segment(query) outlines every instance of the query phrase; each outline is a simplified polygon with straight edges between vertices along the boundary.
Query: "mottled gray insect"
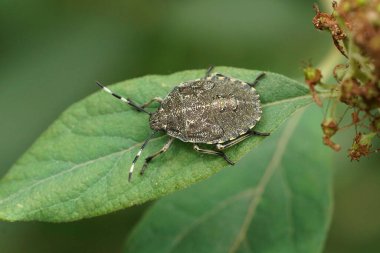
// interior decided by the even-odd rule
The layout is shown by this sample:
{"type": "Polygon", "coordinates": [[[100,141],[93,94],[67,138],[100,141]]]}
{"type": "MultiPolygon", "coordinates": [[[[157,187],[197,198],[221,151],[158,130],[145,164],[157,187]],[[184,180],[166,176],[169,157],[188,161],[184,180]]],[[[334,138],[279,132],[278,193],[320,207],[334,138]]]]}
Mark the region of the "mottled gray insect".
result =
{"type": "Polygon", "coordinates": [[[117,98],[133,107],[137,110],[146,113],[150,115],[150,127],[153,131],[151,135],[146,139],[133,161],[129,173],[129,180],[131,179],[134,167],[143,150],[151,138],[157,133],[162,131],[169,135],[169,139],[162,149],[155,153],[147,157],[140,173],[143,174],[149,162],[161,154],[168,150],[174,139],[178,139],[184,142],[188,142],[193,143],[194,150],[202,153],[221,156],[230,164],[235,164],[224,154],[223,150],[236,144],[253,135],[264,136],[268,136],[270,133],[262,133],[252,130],[260,119],[262,113],[259,96],[254,87],[266,73],[262,73],[251,83],[245,82],[217,73],[212,74],[212,66],[207,71],[205,77],[195,80],[184,82],[174,88],[164,99],[158,98],[154,98],[143,105],[139,105],[131,100],[116,94],[106,87],[97,82],[100,87],[117,98]],[[160,105],[156,111],[152,113],[144,109],[153,102],[158,102],[160,105]],[[214,145],[216,150],[200,148],[199,144],[205,144],[214,145]]]}

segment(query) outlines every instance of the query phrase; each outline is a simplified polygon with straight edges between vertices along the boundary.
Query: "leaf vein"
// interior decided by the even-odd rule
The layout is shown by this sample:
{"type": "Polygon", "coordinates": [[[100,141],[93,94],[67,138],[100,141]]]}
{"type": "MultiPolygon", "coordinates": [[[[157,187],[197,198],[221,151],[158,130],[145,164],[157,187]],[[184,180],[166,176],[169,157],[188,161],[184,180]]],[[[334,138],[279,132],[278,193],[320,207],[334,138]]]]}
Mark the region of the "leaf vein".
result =
{"type": "Polygon", "coordinates": [[[187,235],[194,229],[198,226],[206,221],[214,215],[219,211],[225,208],[241,198],[254,196],[256,193],[254,188],[249,188],[249,189],[234,195],[229,198],[226,199],[221,202],[213,208],[209,210],[202,215],[191,223],[188,227],[184,228],[183,231],[176,236],[167,252],[172,252],[187,235]]]}
{"type": "MultiPolygon", "coordinates": [[[[98,161],[106,159],[109,157],[121,154],[121,155],[129,151],[142,145],[144,143],[142,142],[138,143],[137,143],[126,149],[108,154],[104,156],[99,157],[76,165],[68,169],[62,171],[58,173],[45,178],[15,193],[10,195],[6,198],[0,200],[0,205],[4,204],[4,203],[13,199],[24,192],[28,191],[33,188],[43,183],[53,179],[60,176],[74,171],[79,168],[81,168],[98,161]]],[[[154,138],[150,141],[152,142],[162,138],[163,136],[159,136],[159,137],[154,138]]]]}
{"type": "Polygon", "coordinates": [[[265,170],[265,172],[262,177],[257,187],[257,196],[252,199],[248,208],[247,213],[240,230],[232,244],[229,250],[230,253],[236,252],[239,248],[241,243],[245,240],[247,232],[255,214],[259,203],[267,185],[271,179],[273,175],[278,168],[285,152],[287,145],[299,121],[302,114],[301,113],[296,116],[289,122],[284,131],[279,141],[276,149],[273,154],[272,158],[265,170]]]}

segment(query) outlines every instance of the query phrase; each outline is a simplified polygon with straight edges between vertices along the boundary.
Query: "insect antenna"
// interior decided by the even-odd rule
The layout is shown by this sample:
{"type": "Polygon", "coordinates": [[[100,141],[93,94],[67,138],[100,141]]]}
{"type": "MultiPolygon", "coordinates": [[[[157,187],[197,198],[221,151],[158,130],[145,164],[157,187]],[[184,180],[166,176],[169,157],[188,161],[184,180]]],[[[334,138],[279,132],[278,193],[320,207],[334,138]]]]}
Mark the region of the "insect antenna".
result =
{"type": "Polygon", "coordinates": [[[150,115],[151,113],[147,111],[142,107],[135,103],[135,102],[128,98],[125,98],[115,93],[108,88],[101,84],[100,82],[96,81],[96,84],[105,91],[113,96],[117,98],[123,102],[126,103],[131,106],[137,110],[141,112],[144,112],[150,115]]]}
{"type": "Polygon", "coordinates": [[[131,179],[135,165],[143,150],[146,146],[148,143],[154,136],[158,131],[153,131],[155,132],[152,132],[150,136],[146,139],[138,152],[133,161],[129,171],[128,181],[131,181],[131,179]]]}

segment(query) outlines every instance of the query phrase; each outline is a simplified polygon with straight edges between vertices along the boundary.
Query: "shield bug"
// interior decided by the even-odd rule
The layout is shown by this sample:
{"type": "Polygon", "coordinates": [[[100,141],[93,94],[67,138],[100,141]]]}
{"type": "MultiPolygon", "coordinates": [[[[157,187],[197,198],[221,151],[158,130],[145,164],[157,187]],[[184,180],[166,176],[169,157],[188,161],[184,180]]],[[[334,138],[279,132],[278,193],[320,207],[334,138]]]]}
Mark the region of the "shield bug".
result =
{"type": "Polygon", "coordinates": [[[210,67],[203,78],[184,82],[175,87],[164,99],[158,98],[154,98],[146,103],[141,105],[128,98],[120,96],[98,82],[97,83],[102,89],[131,106],[138,111],[146,113],[150,115],[149,123],[152,130],[151,134],[144,142],[133,161],[129,173],[129,180],[130,182],[135,165],[143,150],[154,135],[159,132],[165,132],[169,137],[167,143],[157,152],[147,157],[140,173],[143,174],[150,162],[157,157],[168,150],[175,138],[185,142],[192,143],[194,150],[201,153],[220,156],[227,162],[232,165],[234,164],[226,155],[223,150],[232,146],[242,141],[251,136],[268,136],[270,133],[260,133],[252,129],[260,119],[262,113],[259,96],[254,88],[261,78],[265,76],[265,72],[258,75],[254,81],[250,83],[242,81],[216,73],[211,73],[213,68],[210,67]],[[157,102],[160,104],[158,108],[155,112],[149,112],[144,109],[153,102],[157,102]],[[206,149],[199,146],[201,144],[213,145],[215,149],[206,149]]]}

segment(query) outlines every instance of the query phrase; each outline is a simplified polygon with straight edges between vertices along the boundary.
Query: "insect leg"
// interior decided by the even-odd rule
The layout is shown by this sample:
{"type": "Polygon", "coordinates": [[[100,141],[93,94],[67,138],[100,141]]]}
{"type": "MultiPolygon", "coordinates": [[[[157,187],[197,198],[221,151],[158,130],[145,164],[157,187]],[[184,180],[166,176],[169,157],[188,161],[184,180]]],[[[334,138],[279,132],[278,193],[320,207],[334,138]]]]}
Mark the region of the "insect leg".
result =
{"type": "Polygon", "coordinates": [[[151,103],[156,102],[160,103],[160,105],[163,99],[159,97],[156,97],[147,102],[141,105],[141,108],[145,108],[149,106],[151,103]]]}
{"type": "Polygon", "coordinates": [[[229,164],[234,165],[235,163],[230,160],[225,154],[224,152],[220,151],[211,150],[205,149],[200,148],[197,144],[194,144],[193,148],[198,152],[206,154],[208,154],[220,156],[223,158],[225,158],[223,159],[229,163],[229,164]]]}
{"type": "Polygon", "coordinates": [[[210,76],[211,73],[214,68],[214,67],[215,66],[211,65],[206,72],[205,77],[205,78],[209,76],[210,76]]]}
{"type": "Polygon", "coordinates": [[[134,108],[138,111],[148,113],[146,114],[151,114],[151,113],[147,111],[141,106],[135,103],[135,102],[128,98],[125,98],[115,93],[108,88],[104,86],[99,82],[97,82],[95,83],[105,91],[115,97],[119,99],[123,102],[126,103],[134,108]]]}
{"type": "Polygon", "coordinates": [[[173,137],[170,137],[167,143],[157,152],[152,155],[148,156],[145,160],[145,162],[141,170],[140,174],[143,175],[147,167],[149,162],[150,162],[155,158],[167,151],[171,145],[174,139],[173,137]]]}
{"type": "Polygon", "coordinates": [[[231,141],[226,143],[220,144],[219,142],[216,146],[217,149],[219,150],[223,150],[237,144],[250,137],[251,136],[255,135],[251,132],[244,133],[246,134],[240,136],[234,140],[231,141]]]}
{"type": "Polygon", "coordinates": [[[261,73],[260,73],[252,83],[248,83],[251,87],[255,87],[258,83],[266,74],[263,72],[261,73]]]}
{"type": "Polygon", "coordinates": [[[265,133],[255,131],[253,130],[250,131],[254,133],[254,135],[259,136],[269,136],[270,134],[271,133],[263,132],[265,133]]]}
{"type": "Polygon", "coordinates": [[[154,131],[144,142],[134,159],[130,168],[129,173],[128,181],[131,181],[131,179],[134,169],[135,165],[143,150],[146,146],[147,144],[157,132],[158,131],[154,131]]]}
{"type": "Polygon", "coordinates": [[[229,142],[221,144],[217,144],[216,147],[219,150],[223,150],[230,147],[235,145],[250,137],[251,136],[255,136],[253,135],[260,136],[268,136],[271,134],[269,133],[262,133],[252,130],[250,130],[250,131],[229,142]]]}

